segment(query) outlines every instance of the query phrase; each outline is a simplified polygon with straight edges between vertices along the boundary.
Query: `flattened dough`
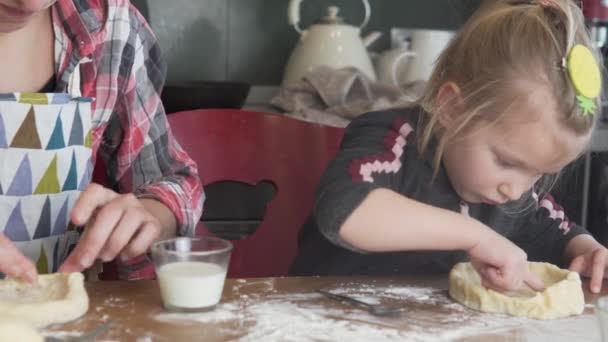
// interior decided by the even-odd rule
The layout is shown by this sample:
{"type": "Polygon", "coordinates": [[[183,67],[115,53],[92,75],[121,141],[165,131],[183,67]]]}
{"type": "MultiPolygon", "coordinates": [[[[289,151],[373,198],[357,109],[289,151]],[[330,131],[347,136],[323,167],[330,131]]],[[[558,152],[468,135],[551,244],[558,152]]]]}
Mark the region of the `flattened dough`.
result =
{"type": "Polygon", "coordinates": [[[31,342],[44,342],[44,337],[33,327],[27,323],[10,317],[0,317],[0,341],[8,341],[31,342]]]}
{"type": "Polygon", "coordinates": [[[531,292],[506,295],[483,287],[479,276],[470,263],[460,263],[454,266],[450,273],[449,280],[449,292],[452,298],[464,305],[485,312],[501,313],[537,319],[554,319],[583,313],[585,302],[580,278],[577,273],[562,269],[548,263],[529,262],[529,270],[540,276],[545,284],[545,291],[537,293],[531,292]]]}
{"type": "Polygon", "coordinates": [[[42,327],[53,324],[71,321],[85,314],[88,309],[89,300],[84,285],[84,276],[79,273],[55,273],[46,275],[39,275],[37,284],[28,284],[9,279],[0,281],[0,322],[3,316],[8,316],[15,320],[21,320],[35,327],[42,327]]]}

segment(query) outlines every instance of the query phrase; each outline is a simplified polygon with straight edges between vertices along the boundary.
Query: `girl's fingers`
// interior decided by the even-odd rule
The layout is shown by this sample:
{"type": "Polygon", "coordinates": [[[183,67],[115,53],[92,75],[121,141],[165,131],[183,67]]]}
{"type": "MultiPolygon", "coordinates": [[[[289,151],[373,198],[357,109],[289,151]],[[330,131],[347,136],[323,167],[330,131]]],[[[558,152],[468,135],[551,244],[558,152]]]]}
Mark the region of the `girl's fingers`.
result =
{"type": "Polygon", "coordinates": [[[536,274],[529,271],[528,271],[524,277],[523,282],[529,287],[533,290],[539,292],[541,292],[545,290],[545,285],[541,278],[536,274]]]}
{"type": "Polygon", "coordinates": [[[583,256],[579,256],[575,258],[574,259],[570,264],[569,270],[573,272],[576,272],[580,274],[584,272],[584,271],[587,267],[587,259],[583,256]]]}
{"type": "Polygon", "coordinates": [[[605,269],[606,265],[607,254],[606,250],[602,248],[602,249],[593,254],[592,258],[591,279],[590,285],[592,293],[598,293],[601,288],[605,269]]]}

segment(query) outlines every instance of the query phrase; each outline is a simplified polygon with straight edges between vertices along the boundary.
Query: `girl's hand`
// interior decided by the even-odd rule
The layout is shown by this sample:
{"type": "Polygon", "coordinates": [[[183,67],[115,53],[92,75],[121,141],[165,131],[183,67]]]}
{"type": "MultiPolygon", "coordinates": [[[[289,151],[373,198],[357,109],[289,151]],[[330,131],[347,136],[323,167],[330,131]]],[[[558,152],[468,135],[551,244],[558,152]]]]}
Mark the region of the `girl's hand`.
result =
{"type": "Polygon", "coordinates": [[[590,286],[590,290],[594,293],[598,293],[601,288],[606,266],[607,266],[608,252],[605,247],[595,240],[591,235],[585,234],[581,234],[571,239],[566,245],[565,254],[566,260],[570,260],[570,270],[585,276],[591,277],[590,286]]]}
{"type": "Polygon", "coordinates": [[[499,292],[516,291],[526,285],[535,291],[540,291],[544,290],[544,283],[540,278],[529,270],[526,253],[510,241],[502,236],[488,229],[488,233],[486,237],[481,240],[472,248],[468,252],[472,264],[479,274],[481,278],[483,286],[490,288],[499,292]]]}
{"type": "Polygon", "coordinates": [[[605,271],[608,259],[608,250],[599,244],[596,248],[585,253],[575,257],[570,264],[569,270],[580,274],[591,277],[590,286],[590,290],[594,293],[600,292],[605,271]]]}
{"type": "Polygon", "coordinates": [[[4,234],[0,233],[0,272],[4,273],[8,277],[18,279],[25,281],[32,282],[37,279],[37,271],[35,266],[32,261],[25,257],[7,237],[4,234]]]}
{"type": "Polygon", "coordinates": [[[76,202],[71,215],[73,223],[77,225],[85,225],[85,230],[78,244],[59,269],[60,272],[80,272],[91,266],[96,259],[100,259],[105,262],[111,261],[120,254],[123,259],[133,258],[145,253],[153,242],[161,235],[161,222],[145,208],[141,201],[131,194],[122,195],[96,184],[92,184],[84,191],[76,202]]]}

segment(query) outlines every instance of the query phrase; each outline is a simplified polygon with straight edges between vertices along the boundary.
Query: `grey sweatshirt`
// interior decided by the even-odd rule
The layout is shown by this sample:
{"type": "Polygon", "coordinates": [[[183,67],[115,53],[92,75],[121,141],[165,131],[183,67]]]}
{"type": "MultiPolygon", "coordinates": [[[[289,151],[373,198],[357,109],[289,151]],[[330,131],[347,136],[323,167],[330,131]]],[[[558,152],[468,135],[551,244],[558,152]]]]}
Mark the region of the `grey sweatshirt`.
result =
{"type": "MultiPolygon", "coordinates": [[[[371,191],[381,188],[389,189],[420,202],[464,214],[480,221],[513,242],[525,251],[530,261],[545,261],[561,265],[566,244],[575,236],[588,233],[585,229],[568,221],[561,207],[555,203],[550,195],[533,196],[532,190],[525,196],[529,200],[519,206],[529,208],[519,214],[513,214],[500,207],[486,204],[470,204],[463,202],[453,188],[443,167],[439,168],[437,176],[433,179],[433,169],[434,141],[425,155],[419,155],[417,147],[417,123],[422,110],[418,107],[370,113],[355,119],[347,128],[339,151],[323,175],[317,190],[316,199],[312,215],[302,229],[299,238],[299,253],[290,271],[291,275],[397,275],[448,272],[455,263],[467,260],[465,251],[416,251],[381,253],[367,253],[350,245],[339,237],[339,229],[352,212],[357,208],[371,191]]],[[[393,229],[406,229],[396,225],[393,229]]]]}

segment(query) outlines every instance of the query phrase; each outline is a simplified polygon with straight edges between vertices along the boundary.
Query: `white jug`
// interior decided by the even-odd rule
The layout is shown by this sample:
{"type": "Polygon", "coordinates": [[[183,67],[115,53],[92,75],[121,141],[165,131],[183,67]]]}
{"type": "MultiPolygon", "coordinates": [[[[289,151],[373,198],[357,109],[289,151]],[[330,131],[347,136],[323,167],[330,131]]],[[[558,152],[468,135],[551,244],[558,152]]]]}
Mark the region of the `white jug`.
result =
{"type": "Polygon", "coordinates": [[[376,61],[376,70],[378,81],[395,86],[400,86],[403,82],[404,77],[406,73],[406,69],[410,61],[410,57],[413,57],[417,54],[409,49],[409,42],[400,42],[400,45],[392,49],[385,51],[379,55],[376,61]]]}
{"type": "Polygon", "coordinates": [[[400,84],[421,80],[425,81],[429,79],[431,75],[437,59],[441,53],[449,43],[455,33],[452,31],[417,29],[412,31],[411,42],[411,50],[416,54],[409,59],[403,75],[400,79],[400,84]]]}
{"type": "Polygon", "coordinates": [[[371,79],[376,81],[376,74],[366,47],[380,37],[381,33],[375,32],[364,38],[360,38],[360,31],[368,23],[370,16],[370,6],[368,0],[362,0],[365,7],[365,18],[361,27],[345,24],[342,18],[338,17],[338,8],[334,6],[328,8],[328,15],[324,17],[304,31],[300,30],[299,23],[300,5],[303,0],[291,0],[289,4],[288,18],[290,23],[301,35],[300,41],[290,56],[285,69],[282,86],[287,86],[299,81],[305,75],[318,66],[327,66],[338,69],[344,67],[355,67],[371,79]]]}

